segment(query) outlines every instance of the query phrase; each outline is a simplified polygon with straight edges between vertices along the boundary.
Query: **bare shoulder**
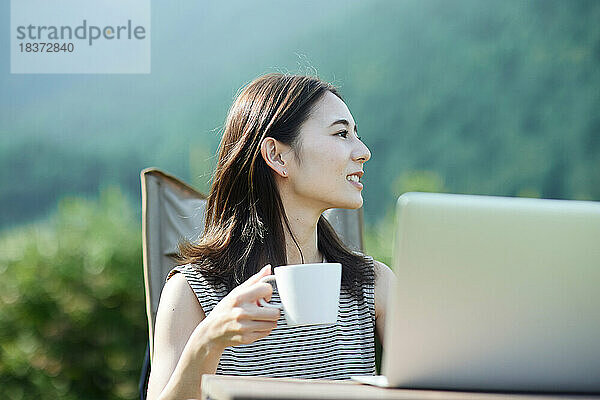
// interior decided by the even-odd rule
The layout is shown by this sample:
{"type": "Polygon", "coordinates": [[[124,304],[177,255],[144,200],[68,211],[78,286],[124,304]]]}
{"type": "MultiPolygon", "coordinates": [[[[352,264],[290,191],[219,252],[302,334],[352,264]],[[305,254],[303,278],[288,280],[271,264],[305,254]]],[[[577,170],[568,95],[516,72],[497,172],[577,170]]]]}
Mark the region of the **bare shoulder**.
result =
{"type": "Polygon", "coordinates": [[[375,280],[375,305],[376,331],[377,335],[383,344],[384,334],[385,318],[389,294],[393,283],[397,279],[391,268],[384,263],[376,260],[374,260],[375,280]]]}
{"type": "Polygon", "coordinates": [[[390,267],[388,266],[384,263],[374,259],[374,268],[376,276],[379,280],[383,278],[383,279],[387,281],[388,280],[395,279],[395,275],[390,267]]]}
{"type": "Polygon", "coordinates": [[[384,263],[376,260],[374,260],[375,281],[375,285],[376,305],[380,305],[376,308],[385,308],[385,303],[387,299],[390,288],[392,284],[396,280],[396,276],[390,267],[384,263]]]}
{"type": "Polygon", "coordinates": [[[172,357],[178,358],[191,334],[199,323],[205,318],[205,314],[195,294],[182,273],[177,273],[170,278],[166,283],[161,294],[155,325],[154,339],[155,351],[158,355],[168,354],[172,357]]]}
{"type": "Polygon", "coordinates": [[[169,314],[173,312],[177,312],[177,317],[183,317],[195,319],[196,324],[200,322],[204,317],[204,313],[199,303],[195,294],[189,285],[186,279],[182,273],[176,273],[166,283],[161,294],[158,313],[169,314]]]}

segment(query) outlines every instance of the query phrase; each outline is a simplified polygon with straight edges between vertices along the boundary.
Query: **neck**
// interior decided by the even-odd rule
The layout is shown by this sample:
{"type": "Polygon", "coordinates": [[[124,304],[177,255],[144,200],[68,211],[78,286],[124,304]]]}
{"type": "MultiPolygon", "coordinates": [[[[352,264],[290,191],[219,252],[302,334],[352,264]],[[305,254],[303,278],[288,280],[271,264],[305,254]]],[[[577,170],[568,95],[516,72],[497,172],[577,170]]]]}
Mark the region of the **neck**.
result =
{"type": "Polygon", "coordinates": [[[317,229],[318,215],[315,220],[314,216],[310,217],[297,215],[288,215],[290,227],[295,239],[295,243],[285,225],[283,226],[285,234],[287,259],[287,265],[306,263],[322,263],[323,257],[319,251],[317,245],[317,229]],[[302,253],[301,256],[300,249],[302,253]]]}
{"type": "Polygon", "coordinates": [[[287,184],[286,180],[280,179],[279,187],[279,191],[281,198],[289,224],[289,228],[293,234],[293,239],[284,221],[282,221],[285,238],[286,251],[287,255],[287,265],[306,263],[321,263],[323,260],[323,254],[318,250],[317,243],[317,223],[322,213],[326,208],[322,202],[312,201],[305,197],[298,197],[296,193],[287,184]]]}

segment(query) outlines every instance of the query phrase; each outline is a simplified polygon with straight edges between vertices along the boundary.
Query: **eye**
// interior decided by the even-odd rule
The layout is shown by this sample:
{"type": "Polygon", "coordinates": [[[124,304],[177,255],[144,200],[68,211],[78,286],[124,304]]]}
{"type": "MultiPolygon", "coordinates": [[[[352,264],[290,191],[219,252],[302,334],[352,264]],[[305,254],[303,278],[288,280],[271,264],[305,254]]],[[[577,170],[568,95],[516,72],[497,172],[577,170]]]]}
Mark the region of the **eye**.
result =
{"type": "Polygon", "coordinates": [[[336,135],[343,135],[344,138],[346,138],[348,134],[348,132],[349,131],[346,130],[336,133],[336,135]]]}

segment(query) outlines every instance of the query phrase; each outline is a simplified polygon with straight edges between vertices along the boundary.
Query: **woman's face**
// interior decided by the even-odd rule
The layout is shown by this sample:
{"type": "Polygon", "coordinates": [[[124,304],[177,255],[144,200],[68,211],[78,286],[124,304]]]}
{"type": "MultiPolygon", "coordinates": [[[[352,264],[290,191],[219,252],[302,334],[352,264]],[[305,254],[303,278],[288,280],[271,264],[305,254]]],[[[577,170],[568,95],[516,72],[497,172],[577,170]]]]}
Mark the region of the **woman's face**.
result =
{"type": "Polygon", "coordinates": [[[354,209],[359,208],[363,205],[362,193],[362,184],[348,179],[350,175],[362,176],[363,165],[371,156],[369,149],[358,137],[356,124],[346,104],[334,94],[328,91],[315,105],[309,118],[302,124],[299,134],[300,147],[299,164],[294,157],[289,159],[288,171],[290,190],[301,200],[302,204],[318,206],[323,210],[330,208],[345,208],[354,209]]]}

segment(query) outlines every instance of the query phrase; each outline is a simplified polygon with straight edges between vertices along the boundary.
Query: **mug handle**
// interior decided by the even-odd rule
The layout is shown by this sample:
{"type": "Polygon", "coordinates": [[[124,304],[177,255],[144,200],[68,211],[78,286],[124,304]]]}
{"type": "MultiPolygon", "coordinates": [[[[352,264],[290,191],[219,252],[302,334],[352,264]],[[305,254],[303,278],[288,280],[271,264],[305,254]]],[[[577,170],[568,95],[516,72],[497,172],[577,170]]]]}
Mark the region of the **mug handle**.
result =
{"type": "MultiPolygon", "coordinates": [[[[274,305],[270,304],[263,298],[259,298],[259,304],[263,307],[276,309],[283,310],[282,306],[274,305]]],[[[271,275],[261,278],[259,282],[264,282],[269,283],[273,281],[275,281],[275,275],[271,275]]]]}

